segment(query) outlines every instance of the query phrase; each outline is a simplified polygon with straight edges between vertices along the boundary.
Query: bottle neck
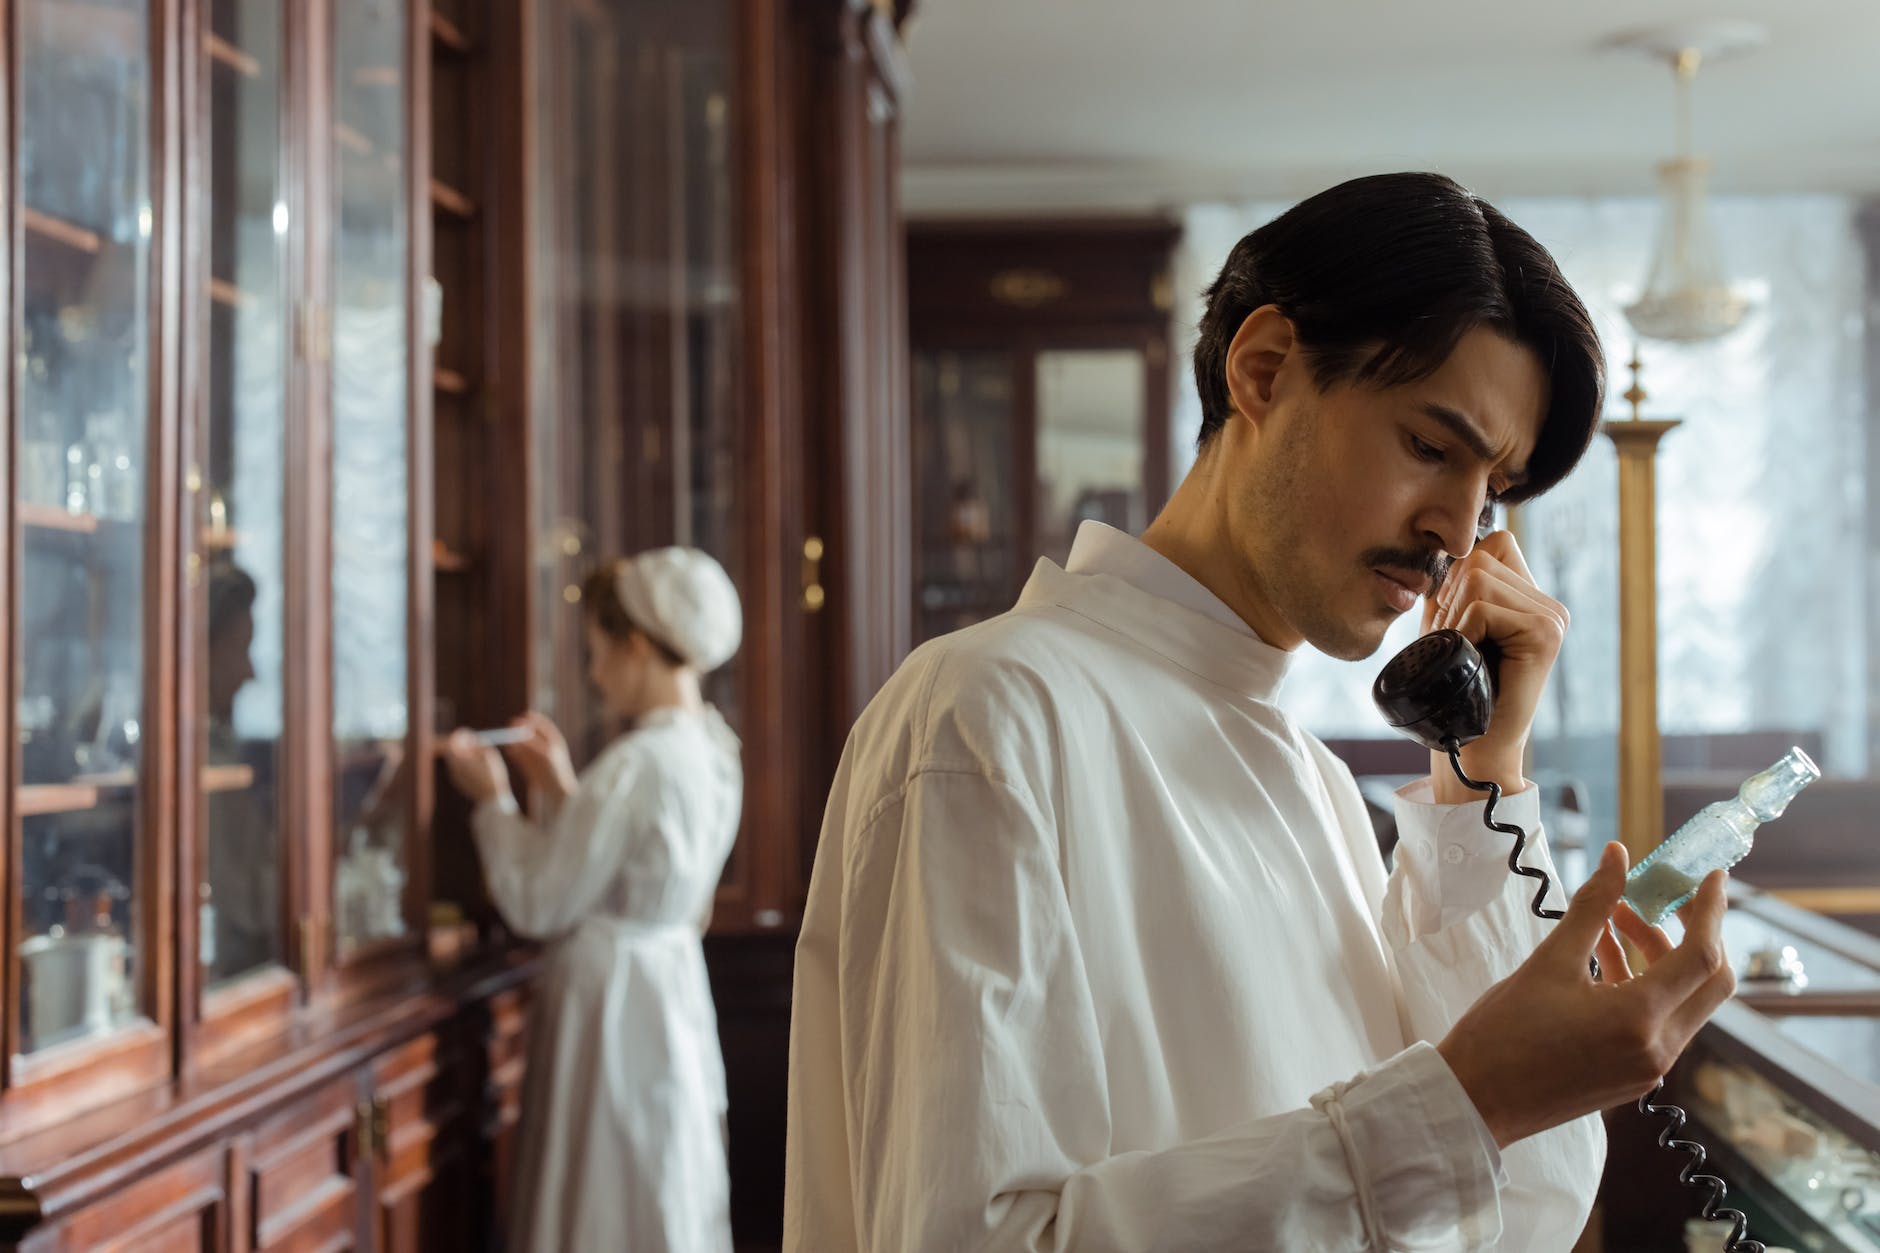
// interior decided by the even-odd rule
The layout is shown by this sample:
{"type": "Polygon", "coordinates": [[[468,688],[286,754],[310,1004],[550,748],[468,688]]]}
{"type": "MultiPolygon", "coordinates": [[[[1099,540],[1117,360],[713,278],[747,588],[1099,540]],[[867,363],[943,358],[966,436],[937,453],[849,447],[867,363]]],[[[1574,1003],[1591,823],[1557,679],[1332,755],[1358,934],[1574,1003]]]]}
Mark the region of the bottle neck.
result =
{"type": "Polygon", "coordinates": [[[1795,749],[1775,764],[1746,780],[1739,791],[1739,797],[1761,821],[1769,821],[1780,816],[1798,793],[1810,783],[1820,777],[1818,767],[1799,749],[1795,749]]]}

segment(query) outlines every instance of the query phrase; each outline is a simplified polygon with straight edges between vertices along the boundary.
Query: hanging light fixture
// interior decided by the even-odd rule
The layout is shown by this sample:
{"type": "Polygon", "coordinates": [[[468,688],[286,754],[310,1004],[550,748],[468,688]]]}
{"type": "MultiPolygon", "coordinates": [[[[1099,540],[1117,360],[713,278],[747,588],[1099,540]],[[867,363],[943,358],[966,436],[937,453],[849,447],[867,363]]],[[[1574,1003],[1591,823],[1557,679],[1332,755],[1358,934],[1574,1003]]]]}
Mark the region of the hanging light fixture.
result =
{"type": "Polygon", "coordinates": [[[1669,61],[1675,75],[1677,96],[1677,155],[1657,167],[1664,207],[1655,250],[1641,297],[1623,310],[1635,331],[1645,338],[1688,343],[1714,339],[1735,329],[1747,314],[1750,302],[1731,286],[1711,226],[1706,194],[1710,163],[1692,152],[1691,93],[1696,73],[1707,56],[1744,50],[1762,43],[1762,29],[1748,23],[1728,22],[1628,37],[1623,41],[1669,61]]]}

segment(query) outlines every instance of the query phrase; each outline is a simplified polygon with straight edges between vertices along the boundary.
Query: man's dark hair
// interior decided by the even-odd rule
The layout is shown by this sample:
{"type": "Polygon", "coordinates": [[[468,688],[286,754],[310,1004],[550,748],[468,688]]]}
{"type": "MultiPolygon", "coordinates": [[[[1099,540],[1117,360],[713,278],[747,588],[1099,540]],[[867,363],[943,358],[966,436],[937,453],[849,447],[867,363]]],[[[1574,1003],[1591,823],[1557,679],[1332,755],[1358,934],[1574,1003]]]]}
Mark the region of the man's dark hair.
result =
{"type": "Polygon", "coordinates": [[[1561,481],[1583,455],[1597,428],[1604,387],[1604,358],[1592,319],[1545,247],[1500,212],[1447,177],[1429,173],[1399,173],[1355,179],[1315,195],[1247,235],[1235,247],[1208,293],[1193,359],[1203,415],[1199,445],[1205,448],[1233,410],[1224,372],[1229,346],[1248,314],[1269,303],[1290,319],[1320,388],[1346,383],[1384,388],[1415,381],[1438,371],[1467,332],[1486,327],[1532,349],[1548,375],[1550,396],[1526,482],[1503,496],[1510,503],[1534,497],[1561,481]]]}

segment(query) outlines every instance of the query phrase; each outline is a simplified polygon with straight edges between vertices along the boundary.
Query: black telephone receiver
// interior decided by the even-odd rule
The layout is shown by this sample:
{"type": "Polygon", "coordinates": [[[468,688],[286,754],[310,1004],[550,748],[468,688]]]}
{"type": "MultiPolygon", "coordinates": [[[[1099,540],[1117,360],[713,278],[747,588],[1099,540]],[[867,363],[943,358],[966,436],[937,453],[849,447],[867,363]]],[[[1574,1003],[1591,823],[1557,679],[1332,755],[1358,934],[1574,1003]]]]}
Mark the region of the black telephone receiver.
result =
{"type": "Polygon", "coordinates": [[[1447,753],[1484,736],[1493,709],[1497,655],[1492,642],[1479,649],[1457,630],[1443,629],[1424,635],[1400,651],[1381,671],[1373,686],[1373,698],[1388,724],[1434,751],[1447,753]]]}
{"type": "MultiPolygon", "coordinates": [[[[1540,882],[1529,908],[1538,917],[1556,921],[1564,913],[1540,905],[1551,885],[1546,872],[1519,864],[1528,836],[1518,825],[1495,821],[1494,812],[1502,791],[1496,782],[1472,780],[1462,769],[1459,749],[1485,735],[1494,706],[1499,655],[1491,641],[1479,647],[1454,629],[1440,629],[1414,640],[1387,663],[1373,685],[1373,699],[1389,725],[1433,751],[1446,755],[1457,777],[1469,788],[1489,793],[1482,820],[1492,830],[1514,837],[1508,860],[1510,871],[1540,882]]],[[[1765,1253],[1765,1245],[1747,1236],[1747,1217],[1739,1211],[1723,1205],[1728,1186],[1715,1174],[1701,1173],[1708,1156],[1701,1144],[1675,1136],[1685,1125],[1686,1113],[1676,1105],[1652,1102],[1663,1087],[1663,1079],[1638,1101],[1640,1112],[1668,1120],[1658,1137],[1659,1146],[1686,1153],[1692,1159],[1679,1174],[1683,1183],[1709,1192],[1701,1211],[1706,1220],[1732,1222],[1732,1229],[1725,1241],[1725,1253],[1765,1253]]],[[[1597,979],[1597,959],[1590,968],[1597,979]]]]}

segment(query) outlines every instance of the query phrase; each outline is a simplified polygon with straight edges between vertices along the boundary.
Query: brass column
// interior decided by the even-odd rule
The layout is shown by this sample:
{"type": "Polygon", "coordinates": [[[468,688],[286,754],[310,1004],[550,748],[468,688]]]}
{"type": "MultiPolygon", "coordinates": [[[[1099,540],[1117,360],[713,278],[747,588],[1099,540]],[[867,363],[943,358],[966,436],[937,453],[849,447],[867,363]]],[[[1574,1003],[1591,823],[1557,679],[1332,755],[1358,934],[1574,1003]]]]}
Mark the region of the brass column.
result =
{"type": "Polygon", "coordinates": [[[1680,424],[1677,420],[1642,420],[1636,415],[1643,396],[1636,383],[1627,397],[1633,400],[1633,418],[1602,423],[1602,430],[1613,441],[1618,457],[1620,592],[1620,722],[1618,742],[1618,831],[1634,865],[1663,839],[1663,797],[1660,735],[1657,706],[1655,491],[1655,454],[1662,436],[1680,424]]]}

